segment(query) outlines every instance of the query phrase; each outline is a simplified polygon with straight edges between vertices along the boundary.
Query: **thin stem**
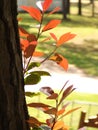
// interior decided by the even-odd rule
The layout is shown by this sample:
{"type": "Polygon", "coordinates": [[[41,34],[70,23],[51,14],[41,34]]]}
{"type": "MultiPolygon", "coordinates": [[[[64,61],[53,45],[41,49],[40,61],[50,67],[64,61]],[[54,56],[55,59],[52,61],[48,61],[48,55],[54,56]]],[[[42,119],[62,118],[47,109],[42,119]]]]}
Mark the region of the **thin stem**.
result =
{"type": "Polygon", "coordinates": [[[27,65],[25,69],[24,74],[26,73],[27,69],[32,58],[32,56],[30,56],[29,61],[28,60],[27,65]]]}
{"type": "MultiPolygon", "coordinates": [[[[41,33],[41,28],[43,20],[44,12],[42,12],[42,16],[39,29],[38,28],[37,40],[37,42],[39,38],[42,32],[41,33]]],[[[26,67],[24,73],[25,75],[25,71],[26,72],[32,58],[33,52],[32,55],[30,57],[26,67]]]]}
{"type": "MultiPolygon", "coordinates": [[[[53,124],[51,128],[51,130],[53,130],[54,127],[56,122],[57,122],[57,121],[58,116],[56,112],[54,119],[53,124]]],[[[58,113],[58,99],[56,99],[56,107],[58,113]]]]}
{"type": "Polygon", "coordinates": [[[47,60],[54,54],[58,47],[56,45],[56,48],[47,56],[44,60],[40,62],[41,64],[47,60]]]}
{"type": "Polygon", "coordinates": [[[38,30],[37,39],[38,40],[42,32],[41,29],[43,21],[44,13],[43,11],[42,14],[40,25],[38,30]]]}
{"type": "Polygon", "coordinates": [[[25,71],[26,60],[24,54],[23,55],[23,74],[25,71]]]}

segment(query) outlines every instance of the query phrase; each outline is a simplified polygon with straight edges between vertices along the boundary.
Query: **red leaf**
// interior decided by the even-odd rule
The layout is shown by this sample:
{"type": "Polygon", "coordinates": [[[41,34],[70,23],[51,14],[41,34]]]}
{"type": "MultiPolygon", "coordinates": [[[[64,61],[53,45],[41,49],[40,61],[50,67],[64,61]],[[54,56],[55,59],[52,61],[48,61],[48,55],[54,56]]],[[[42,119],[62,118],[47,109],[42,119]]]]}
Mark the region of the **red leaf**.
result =
{"type": "Polygon", "coordinates": [[[34,108],[40,107],[44,107],[42,108],[48,107],[52,107],[48,105],[43,103],[29,103],[28,106],[31,107],[36,107],[34,108]]]}
{"type": "Polygon", "coordinates": [[[59,96],[61,94],[68,82],[67,80],[61,89],[59,93],[59,96]]]}
{"type": "Polygon", "coordinates": [[[27,39],[29,42],[36,41],[37,41],[37,39],[35,35],[33,34],[29,34],[27,37],[27,39]]]}
{"type": "Polygon", "coordinates": [[[41,126],[39,125],[44,124],[38,120],[34,117],[30,117],[29,120],[26,121],[29,123],[30,127],[41,126]]]}
{"type": "Polygon", "coordinates": [[[35,50],[37,43],[36,41],[32,41],[34,42],[30,42],[30,43],[26,49],[25,48],[24,55],[27,59],[28,58],[31,56],[33,56],[33,54],[35,50]]]}
{"type": "Polygon", "coordinates": [[[19,27],[19,35],[23,37],[27,37],[29,34],[26,30],[21,27],[19,27]]]}
{"type": "Polygon", "coordinates": [[[63,100],[72,92],[76,89],[72,87],[74,86],[72,85],[71,85],[65,89],[60,100],[59,105],[60,105],[63,100]]]}
{"type": "Polygon", "coordinates": [[[50,96],[55,92],[49,87],[41,87],[40,90],[42,92],[48,96],[50,96]]]}
{"type": "Polygon", "coordinates": [[[50,96],[46,98],[49,99],[55,99],[59,96],[58,95],[57,93],[54,93],[50,96]]]}
{"type": "Polygon", "coordinates": [[[66,42],[70,40],[76,36],[76,34],[72,34],[69,32],[64,34],[59,38],[59,40],[57,42],[57,46],[59,46],[66,42]]]}
{"type": "Polygon", "coordinates": [[[62,67],[67,71],[68,67],[68,63],[67,59],[66,59],[62,56],[61,55],[56,53],[54,56],[50,57],[51,58],[49,59],[54,61],[62,67]]]}
{"type": "Polygon", "coordinates": [[[42,103],[30,103],[28,104],[27,105],[27,106],[35,108],[44,112],[45,111],[49,109],[49,107],[53,107],[52,106],[42,103]]]}
{"type": "Polygon", "coordinates": [[[57,38],[55,34],[54,33],[50,33],[51,37],[56,41],[57,41],[57,38]]]}
{"type": "Polygon", "coordinates": [[[52,3],[52,0],[44,0],[43,4],[42,2],[43,11],[45,11],[49,8],[52,3]]]}
{"type": "Polygon", "coordinates": [[[51,127],[54,120],[55,119],[51,118],[46,120],[47,125],[51,127]]]}
{"type": "Polygon", "coordinates": [[[42,30],[42,32],[55,28],[59,23],[60,25],[61,20],[52,20],[47,24],[46,24],[42,30]]]}
{"type": "Polygon", "coordinates": [[[40,22],[41,22],[41,14],[40,10],[39,10],[36,8],[29,6],[30,7],[26,6],[21,6],[22,9],[26,11],[36,20],[40,22]]]}
{"type": "Polygon", "coordinates": [[[44,112],[44,113],[49,114],[56,115],[57,111],[57,109],[56,108],[53,108],[49,109],[45,111],[44,112]]]}

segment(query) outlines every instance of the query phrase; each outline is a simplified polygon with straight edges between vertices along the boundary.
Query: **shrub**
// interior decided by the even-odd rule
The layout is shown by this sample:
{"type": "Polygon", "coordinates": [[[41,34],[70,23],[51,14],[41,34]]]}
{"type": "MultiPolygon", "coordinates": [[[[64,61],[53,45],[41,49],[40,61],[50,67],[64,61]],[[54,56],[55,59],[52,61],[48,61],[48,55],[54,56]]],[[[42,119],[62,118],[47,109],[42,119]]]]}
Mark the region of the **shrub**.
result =
{"type": "MultiPolygon", "coordinates": [[[[38,29],[36,34],[31,34],[21,27],[19,27],[20,39],[21,46],[23,57],[23,68],[24,78],[25,84],[27,84],[31,85],[36,84],[41,80],[41,76],[50,76],[50,73],[45,71],[34,71],[35,66],[36,67],[39,67],[41,64],[47,60],[52,60],[62,67],[67,71],[68,67],[68,62],[66,58],[65,58],[61,55],[57,53],[57,49],[69,40],[70,40],[76,36],[77,35],[73,34],[70,32],[65,33],[58,38],[55,34],[51,32],[49,35],[49,37],[47,37],[42,41],[39,40],[43,33],[54,28],[59,24],[61,23],[61,20],[55,19],[50,20],[49,22],[44,25],[43,24],[44,19],[45,19],[44,15],[52,3],[52,0],[45,0],[42,2],[37,2],[38,9],[30,6],[21,6],[22,9],[28,13],[29,13],[30,16],[38,22],[38,24],[37,29],[38,29]],[[45,53],[36,51],[37,45],[38,45],[40,41],[42,45],[43,42],[47,42],[52,39],[51,38],[53,39],[55,43],[53,51],[45,58],[40,62],[36,62],[32,61],[33,57],[36,56],[43,56],[44,54],[45,53]]],[[[27,122],[29,123],[33,130],[37,129],[40,130],[46,129],[57,130],[68,130],[69,128],[68,126],[64,124],[64,122],[60,119],[63,117],[80,108],[78,107],[65,112],[65,110],[69,103],[65,103],[61,108],[61,104],[64,100],[75,88],[73,88],[73,85],[69,86],[65,89],[67,82],[66,82],[62,88],[59,93],[54,92],[54,91],[52,88],[48,87],[43,87],[39,90],[42,92],[47,95],[47,100],[54,100],[55,102],[55,106],[48,105],[44,103],[32,103],[26,105],[29,107],[33,107],[42,110],[44,113],[49,115],[51,117],[48,119],[46,119],[46,122],[42,122],[37,119],[34,117],[30,116],[29,120],[27,122]]],[[[48,17],[60,9],[61,8],[57,7],[55,9],[47,14],[47,18],[48,17]]],[[[32,94],[31,92],[27,92],[26,95],[30,95],[32,94]]]]}

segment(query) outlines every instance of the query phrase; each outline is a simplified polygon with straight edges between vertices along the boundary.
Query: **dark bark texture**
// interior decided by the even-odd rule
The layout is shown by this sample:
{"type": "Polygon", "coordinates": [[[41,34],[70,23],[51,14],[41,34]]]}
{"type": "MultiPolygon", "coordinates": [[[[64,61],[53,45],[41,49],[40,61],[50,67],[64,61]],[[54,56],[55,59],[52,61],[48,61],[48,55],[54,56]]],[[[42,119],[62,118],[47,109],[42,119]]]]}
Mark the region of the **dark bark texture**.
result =
{"type": "Polygon", "coordinates": [[[26,106],[24,90],[24,83],[23,76],[22,63],[20,47],[18,32],[17,15],[17,1],[15,0],[0,0],[0,130],[29,130],[28,124],[26,122],[27,118],[28,120],[28,115],[26,106]]]}
{"type": "Polygon", "coordinates": [[[65,19],[66,21],[67,17],[67,14],[71,13],[70,12],[70,0],[62,0],[62,9],[63,13],[62,11],[63,15],[63,19],[65,19]]]}

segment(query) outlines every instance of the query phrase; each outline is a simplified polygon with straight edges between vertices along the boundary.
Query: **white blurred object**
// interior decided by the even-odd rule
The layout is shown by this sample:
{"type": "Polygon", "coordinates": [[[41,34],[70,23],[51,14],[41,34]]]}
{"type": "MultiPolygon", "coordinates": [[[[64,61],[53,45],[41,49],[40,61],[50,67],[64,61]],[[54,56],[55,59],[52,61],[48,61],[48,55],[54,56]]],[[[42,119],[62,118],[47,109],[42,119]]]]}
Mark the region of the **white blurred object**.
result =
{"type": "Polygon", "coordinates": [[[84,127],[81,128],[77,130],[86,130],[86,128],[84,127]]]}
{"type": "Polygon", "coordinates": [[[43,1],[37,1],[36,4],[38,8],[42,11],[43,11],[43,9],[42,5],[43,1]]]}

